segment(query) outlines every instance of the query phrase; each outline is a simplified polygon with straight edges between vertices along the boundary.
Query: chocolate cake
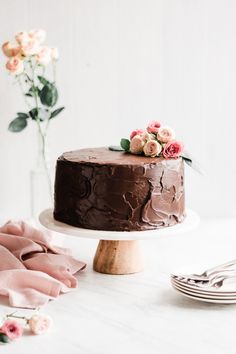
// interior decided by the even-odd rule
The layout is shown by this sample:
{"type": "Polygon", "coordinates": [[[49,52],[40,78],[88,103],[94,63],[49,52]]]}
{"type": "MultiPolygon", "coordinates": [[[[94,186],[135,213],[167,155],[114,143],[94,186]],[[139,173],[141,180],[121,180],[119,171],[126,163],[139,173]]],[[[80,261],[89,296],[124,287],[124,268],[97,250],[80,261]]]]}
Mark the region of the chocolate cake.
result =
{"type": "Polygon", "coordinates": [[[68,152],[59,157],[57,161],[55,185],[55,195],[54,218],[59,221],[75,226],[90,229],[120,231],[137,231],[156,229],[174,225],[183,221],[185,213],[184,188],[184,161],[180,158],[167,160],[162,157],[148,157],[126,153],[121,151],[111,151],[107,148],[92,148],[68,152]]]}

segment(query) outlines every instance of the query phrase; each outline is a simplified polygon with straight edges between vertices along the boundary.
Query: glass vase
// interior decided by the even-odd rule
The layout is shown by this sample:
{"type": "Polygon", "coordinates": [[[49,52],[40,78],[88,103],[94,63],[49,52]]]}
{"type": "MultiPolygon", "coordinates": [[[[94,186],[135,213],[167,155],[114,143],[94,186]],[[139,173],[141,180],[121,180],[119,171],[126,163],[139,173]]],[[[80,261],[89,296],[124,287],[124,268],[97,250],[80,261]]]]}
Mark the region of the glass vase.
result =
{"type": "Polygon", "coordinates": [[[46,134],[42,135],[40,131],[38,131],[38,146],[37,157],[35,162],[35,166],[31,169],[30,174],[30,199],[31,217],[34,221],[38,221],[39,214],[44,210],[52,207],[53,203],[52,180],[53,177],[51,167],[49,155],[48,139],[46,134]]]}

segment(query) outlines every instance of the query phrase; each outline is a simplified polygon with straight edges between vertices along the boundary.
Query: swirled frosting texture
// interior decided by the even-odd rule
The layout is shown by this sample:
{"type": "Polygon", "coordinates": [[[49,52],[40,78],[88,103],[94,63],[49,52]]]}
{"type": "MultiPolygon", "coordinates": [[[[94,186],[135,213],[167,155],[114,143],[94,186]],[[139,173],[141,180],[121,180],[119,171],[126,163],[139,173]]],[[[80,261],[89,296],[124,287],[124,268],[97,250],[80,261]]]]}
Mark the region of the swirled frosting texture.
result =
{"type": "Polygon", "coordinates": [[[121,231],[129,231],[155,229],[170,226],[183,221],[185,212],[184,191],[184,164],[182,158],[166,160],[162,158],[153,158],[134,155],[123,152],[111,151],[106,148],[95,148],[91,149],[83,149],[64,153],[57,161],[55,185],[54,219],[68,224],[89,229],[121,231]]]}

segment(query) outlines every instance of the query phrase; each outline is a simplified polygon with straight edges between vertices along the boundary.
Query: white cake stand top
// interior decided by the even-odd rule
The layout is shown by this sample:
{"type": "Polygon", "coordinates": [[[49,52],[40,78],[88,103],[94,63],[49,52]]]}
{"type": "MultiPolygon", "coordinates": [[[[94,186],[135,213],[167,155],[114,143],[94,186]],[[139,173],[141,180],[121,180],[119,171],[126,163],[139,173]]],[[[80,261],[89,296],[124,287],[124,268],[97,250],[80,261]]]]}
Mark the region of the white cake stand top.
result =
{"type": "Polygon", "coordinates": [[[40,214],[39,219],[40,223],[45,227],[49,229],[60,233],[78,237],[105,240],[139,240],[154,239],[158,238],[162,236],[177,235],[182,234],[188,232],[197,227],[200,219],[198,215],[193,211],[189,209],[186,210],[186,215],[185,220],[181,223],[174,226],[154,230],[142,231],[111,231],[95,230],[75,227],[55,220],[53,216],[53,209],[46,209],[40,214]]]}

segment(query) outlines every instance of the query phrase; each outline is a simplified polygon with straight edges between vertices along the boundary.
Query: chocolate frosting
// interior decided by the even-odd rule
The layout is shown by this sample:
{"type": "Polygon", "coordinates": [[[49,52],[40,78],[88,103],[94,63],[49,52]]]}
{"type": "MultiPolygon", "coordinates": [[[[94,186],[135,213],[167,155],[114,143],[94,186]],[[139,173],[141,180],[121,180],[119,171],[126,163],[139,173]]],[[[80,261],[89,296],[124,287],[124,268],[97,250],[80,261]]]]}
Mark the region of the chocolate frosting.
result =
{"type": "Polygon", "coordinates": [[[67,152],[58,158],[56,171],[54,216],[56,220],[72,225],[89,229],[121,231],[147,230],[170,226],[183,221],[185,211],[184,188],[184,164],[182,158],[173,159],[155,158],[140,156],[118,151],[111,151],[107,148],[92,148],[67,152]]]}

